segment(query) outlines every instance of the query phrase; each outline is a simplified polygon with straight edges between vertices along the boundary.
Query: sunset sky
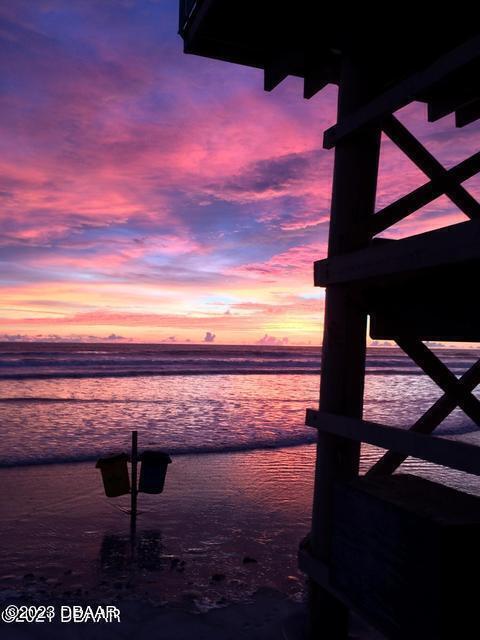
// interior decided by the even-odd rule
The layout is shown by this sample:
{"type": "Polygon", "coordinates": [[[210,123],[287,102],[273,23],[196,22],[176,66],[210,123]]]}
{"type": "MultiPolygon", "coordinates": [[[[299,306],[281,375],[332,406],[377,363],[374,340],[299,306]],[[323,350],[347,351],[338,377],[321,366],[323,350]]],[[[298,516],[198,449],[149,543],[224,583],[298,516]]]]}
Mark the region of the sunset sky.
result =
{"type": "MultiPolygon", "coordinates": [[[[177,31],[178,2],[171,0],[3,0],[0,7],[0,224],[1,298],[0,339],[83,339],[234,343],[279,342],[293,344],[320,344],[324,292],[312,286],[312,261],[325,257],[333,152],[322,150],[322,131],[335,122],[336,90],[332,86],[309,101],[302,100],[300,79],[289,78],[270,94],[264,92],[261,71],[185,55],[177,31]]],[[[433,125],[427,124],[425,106],[414,104],[398,114],[401,119],[447,167],[478,150],[479,124],[455,131],[450,116],[433,125]]],[[[386,141],[382,149],[378,208],[425,182],[427,178],[386,141]]],[[[465,220],[448,199],[442,198],[391,230],[390,237],[400,237],[465,220]]],[[[477,176],[464,184],[473,195],[480,197],[480,181],[477,176]]]]}

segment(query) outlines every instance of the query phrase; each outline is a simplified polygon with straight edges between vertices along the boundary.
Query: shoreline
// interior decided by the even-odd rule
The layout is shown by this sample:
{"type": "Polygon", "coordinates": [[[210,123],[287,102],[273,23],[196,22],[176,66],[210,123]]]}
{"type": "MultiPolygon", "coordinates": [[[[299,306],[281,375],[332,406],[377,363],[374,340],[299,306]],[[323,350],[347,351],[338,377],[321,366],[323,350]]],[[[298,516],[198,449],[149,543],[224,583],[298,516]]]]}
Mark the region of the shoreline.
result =
{"type": "MultiPolygon", "coordinates": [[[[310,446],[314,446],[316,442],[314,434],[311,438],[306,437],[298,441],[287,441],[278,440],[270,443],[270,442],[233,445],[220,448],[206,446],[189,449],[181,449],[169,448],[169,454],[177,458],[203,456],[216,455],[222,455],[272,451],[310,446]]],[[[4,462],[0,461],[0,471],[10,469],[20,469],[34,467],[48,467],[59,465],[94,464],[98,458],[125,452],[116,450],[114,451],[106,451],[93,454],[86,454],[85,457],[30,460],[24,460],[8,462],[4,462]]],[[[140,447],[139,451],[151,449],[152,445],[148,444],[144,447],[140,447]]],[[[128,447],[124,447],[128,454],[128,447]]]]}

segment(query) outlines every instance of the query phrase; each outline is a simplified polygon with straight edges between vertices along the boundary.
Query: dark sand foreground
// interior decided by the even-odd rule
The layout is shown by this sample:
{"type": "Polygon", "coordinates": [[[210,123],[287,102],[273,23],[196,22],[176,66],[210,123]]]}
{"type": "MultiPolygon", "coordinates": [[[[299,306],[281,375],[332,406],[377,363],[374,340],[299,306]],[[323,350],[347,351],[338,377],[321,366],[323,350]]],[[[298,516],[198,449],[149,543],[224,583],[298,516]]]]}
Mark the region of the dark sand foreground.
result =
{"type": "Polygon", "coordinates": [[[164,493],[160,495],[138,494],[139,513],[135,543],[132,548],[129,532],[129,495],[111,499],[105,498],[99,472],[93,462],[9,468],[0,469],[1,496],[0,547],[2,551],[0,566],[0,602],[10,597],[59,599],[73,597],[103,602],[137,598],[160,604],[183,604],[188,599],[196,611],[203,612],[226,603],[246,601],[260,588],[275,589],[297,601],[302,599],[304,576],[298,571],[296,557],[298,542],[308,531],[310,503],[310,466],[313,461],[311,447],[290,450],[175,457],[168,474],[164,493]]]}
{"type": "MultiPolygon", "coordinates": [[[[37,624],[0,624],[0,636],[5,640],[26,638],[51,640],[67,638],[77,639],[124,638],[140,639],[160,638],[164,640],[222,640],[248,638],[265,640],[282,637],[282,621],[287,617],[301,610],[301,605],[294,603],[286,597],[272,591],[264,591],[258,593],[250,604],[236,604],[213,610],[205,614],[194,614],[180,608],[166,607],[157,607],[147,602],[123,602],[118,604],[121,614],[121,623],[81,623],[77,624],[56,622],[37,624]]],[[[64,601],[55,605],[57,610],[64,601]]]]}
{"type": "MultiPolygon", "coordinates": [[[[119,605],[121,619],[120,623],[81,623],[77,624],[56,622],[37,624],[10,624],[0,623],[0,637],[4,640],[62,640],[66,638],[74,640],[118,639],[147,640],[154,639],[167,640],[276,640],[294,636],[285,634],[288,629],[298,631],[298,640],[304,637],[302,633],[304,622],[304,608],[302,604],[295,603],[283,595],[272,590],[260,590],[249,603],[230,605],[201,614],[194,614],[181,608],[175,608],[170,606],[160,607],[144,602],[124,602],[119,605]]],[[[353,618],[350,638],[361,640],[381,640],[381,637],[358,620],[353,618]]],[[[65,601],[53,603],[57,610],[65,601]]]]}
{"type": "MultiPolygon", "coordinates": [[[[121,623],[59,623],[57,615],[51,623],[0,623],[0,639],[110,638],[224,640],[281,638],[285,620],[304,611],[305,577],[298,571],[296,557],[298,542],[308,530],[314,450],[311,446],[283,450],[176,457],[168,474],[165,492],[160,496],[140,494],[137,534],[133,547],[129,535],[128,496],[111,500],[104,497],[100,476],[93,463],[68,464],[0,469],[0,481],[2,485],[0,539],[2,554],[0,565],[0,612],[10,605],[53,605],[59,613],[61,605],[115,605],[121,612],[121,623]]],[[[357,625],[351,637],[367,638],[375,637],[357,625]]]]}

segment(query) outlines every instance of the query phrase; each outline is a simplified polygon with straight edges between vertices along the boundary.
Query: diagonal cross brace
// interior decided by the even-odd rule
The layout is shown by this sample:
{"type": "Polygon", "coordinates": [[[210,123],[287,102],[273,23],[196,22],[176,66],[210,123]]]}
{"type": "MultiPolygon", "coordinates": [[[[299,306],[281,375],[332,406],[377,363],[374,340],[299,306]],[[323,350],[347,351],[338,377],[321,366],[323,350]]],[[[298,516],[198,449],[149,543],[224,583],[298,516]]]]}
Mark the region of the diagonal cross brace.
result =
{"type": "Polygon", "coordinates": [[[369,227],[373,236],[380,233],[443,194],[451,187],[468,179],[480,171],[480,151],[471,156],[450,169],[444,171],[443,175],[435,178],[392,203],[374,215],[371,219],[369,227]]]}
{"type": "Polygon", "coordinates": [[[392,115],[383,120],[382,126],[383,132],[428,176],[431,180],[444,179],[447,175],[447,184],[444,192],[457,207],[465,213],[469,218],[474,219],[480,217],[480,204],[460,183],[456,182],[448,184],[448,172],[443,166],[417,139],[417,138],[392,115]]]}
{"type": "MultiPolygon", "coordinates": [[[[430,407],[426,413],[417,420],[409,430],[419,433],[426,434],[431,434],[441,422],[443,422],[457,406],[457,402],[447,392],[430,407]]],[[[408,456],[394,451],[387,451],[371,468],[365,475],[371,477],[393,474],[396,469],[403,463],[408,456]]],[[[480,359],[466,372],[462,375],[458,382],[464,389],[466,393],[473,391],[480,382],[480,359]]]]}
{"type": "Polygon", "coordinates": [[[450,395],[469,417],[480,427],[480,401],[470,393],[465,391],[464,386],[460,383],[458,379],[428,347],[418,338],[402,337],[396,340],[401,349],[448,395],[450,395]]]}

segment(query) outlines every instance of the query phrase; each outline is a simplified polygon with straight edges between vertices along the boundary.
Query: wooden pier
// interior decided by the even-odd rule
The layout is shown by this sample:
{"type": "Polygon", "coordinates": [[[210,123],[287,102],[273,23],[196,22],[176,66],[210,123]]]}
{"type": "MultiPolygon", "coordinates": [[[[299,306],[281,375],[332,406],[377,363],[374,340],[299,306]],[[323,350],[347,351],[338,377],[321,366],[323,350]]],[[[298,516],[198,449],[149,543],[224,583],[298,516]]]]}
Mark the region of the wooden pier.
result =
{"type": "Polygon", "coordinates": [[[471,534],[480,528],[478,500],[448,489],[446,501],[433,499],[445,494],[445,487],[416,484],[418,495],[405,489],[417,481],[391,475],[409,455],[480,476],[480,448],[432,435],[436,427],[458,406],[480,427],[480,402],[471,392],[480,381],[480,362],[458,379],[423,342],[429,340],[480,341],[480,307],[476,294],[480,273],[480,205],[462,184],[480,170],[480,152],[446,169],[393,114],[413,101],[425,102],[430,123],[452,113],[458,128],[480,119],[480,28],[465,16],[443,15],[435,22],[398,7],[391,23],[368,7],[348,15],[342,6],[322,6],[322,21],[319,25],[307,2],[279,3],[244,0],[235,4],[219,0],[183,0],[180,4],[180,33],[184,40],[185,52],[264,69],[265,89],[271,91],[290,74],[302,78],[307,100],[330,83],[338,84],[338,121],[324,136],[324,147],[335,151],[328,257],[314,263],[315,285],[327,287],[319,410],[307,410],[307,424],[318,431],[315,484],[311,534],[299,551],[299,565],[310,577],[309,638],[344,640],[348,637],[348,613],[352,607],[390,638],[452,638],[451,620],[457,620],[457,637],[468,637],[473,604],[468,595],[468,577],[479,562],[471,534]],[[363,421],[365,362],[368,316],[372,338],[393,340],[440,388],[443,394],[409,430],[363,421]],[[345,504],[368,505],[384,539],[396,541],[399,550],[407,546],[413,557],[423,557],[429,548],[423,531],[431,531],[431,563],[421,576],[424,590],[438,583],[435,561],[449,564],[463,540],[472,562],[463,552],[465,580],[456,586],[460,593],[444,626],[435,618],[435,606],[412,607],[421,570],[408,563],[411,585],[385,549],[366,551],[368,535],[374,535],[355,509],[345,510],[345,504]],[[426,175],[426,183],[376,213],[375,208],[380,147],[382,132],[426,175]],[[467,217],[465,222],[393,242],[374,238],[379,234],[443,194],[467,217]],[[359,475],[360,444],[365,441],[388,450],[363,479],[359,475]],[[386,581],[374,600],[365,596],[390,568],[378,560],[386,556],[403,576],[402,582],[386,581]],[[436,528],[423,527],[422,513],[434,500],[436,528]],[[349,525],[366,544],[353,555],[347,533],[349,525]],[[416,517],[420,542],[405,523],[416,517]],[[454,522],[455,535],[445,534],[445,521],[454,522]],[[432,551],[437,539],[442,541],[440,556],[432,551]],[[441,304],[447,286],[450,305],[441,304]],[[369,567],[364,584],[356,578],[369,567]],[[460,516],[457,505],[465,505],[460,516]],[[393,508],[398,517],[389,517],[393,508]]]}

